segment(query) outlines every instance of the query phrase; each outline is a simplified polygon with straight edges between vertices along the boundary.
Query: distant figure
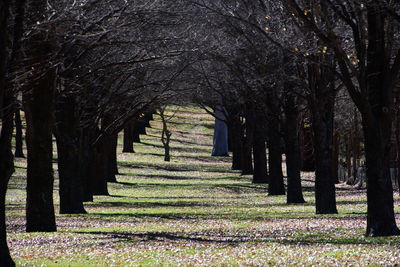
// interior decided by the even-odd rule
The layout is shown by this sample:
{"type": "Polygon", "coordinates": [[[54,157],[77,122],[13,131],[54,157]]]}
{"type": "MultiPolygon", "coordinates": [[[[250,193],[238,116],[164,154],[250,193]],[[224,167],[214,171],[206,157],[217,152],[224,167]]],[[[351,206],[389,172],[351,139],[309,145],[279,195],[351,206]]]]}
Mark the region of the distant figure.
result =
{"type": "Polygon", "coordinates": [[[222,107],[218,106],[217,106],[215,110],[215,125],[214,130],[213,145],[212,156],[228,156],[228,128],[226,122],[225,123],[226,118],[222,107]]]}

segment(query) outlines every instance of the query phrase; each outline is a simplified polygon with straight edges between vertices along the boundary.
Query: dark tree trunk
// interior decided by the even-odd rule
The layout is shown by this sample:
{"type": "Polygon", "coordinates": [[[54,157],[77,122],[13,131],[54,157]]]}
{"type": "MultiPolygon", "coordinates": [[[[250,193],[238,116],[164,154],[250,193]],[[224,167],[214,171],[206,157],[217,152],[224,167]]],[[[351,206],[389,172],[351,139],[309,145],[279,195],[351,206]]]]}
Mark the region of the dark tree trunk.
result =
{"type": "Polygon", "coordinates": [[[140,143],[141,143],[140,134],[140,124],[138,120],[135,120],[133,123],[133,142],[140,143]]]}
{"type": "Polygon", "coordinates": [[[301,142],[300,147],[301,145],[302,171],[308,172],[315,171],[315,158],[314,153],[312,132],[311,127],[307,124],[303,123],[302,127],[300,130],[301,138],[301,142]]]}
{"type": "Polygon", "coordinates": [[[227,125],[228,129],[228,152],[233,152],[233,147],[232,149],[233,145],[232,136],[232,132],[230,128],[231,128],[229,124],[227,125]]]}
{"type": "Polygon", "coordinates": [[[134,139],[133,141],[134,131],[134,126],[133,122],[129,122],[125,125],[124,129],[123,138],[123,151],[121,152],[128,153],[135,153],[133,145],[134,139]]]}
{"type": "Polygon", "coordinates": [[[108,176],[108,182],[117,182],[116,178],[116,174],[118,174],[117,157],[117,156],[118,134],[112,134],[111,136],[107,138],[108,142],[108,148],[109,152],[107,153],[108,163],[108,173],[107,178],[108,176]]]}
{"type": "Polygon", "coordinates": [[[82,214],[86,212],[83,205],[83,186],[80,174],[79,137],[79,119],[77,116],[75,96],[60,96],[57,104],[56,113],[56,137],[58,160],[59,186],[60,206],[60,214],[82,214]]]}
{"type": "MultiPolygon", "coordinates": [[[[4,94],[5,89],[4,80],[4,75],[3,66],[0,67],[0,94],[1,102],[0,106],[2,121],[0,136],[0,158],[1,156],[0,165],[0,262],[2,266],[15,266],[10,254],[7,242],[6,225],[5,205],[6,193],[9,180],[14,171],[14,158],[12,153],[11,144],[13,129],[13,102],[14,98],[8,94],[4,94]],[[8,107],[10,108],[3,109],[3,107],[8,107]]],[[[0,3],[0,15],[2,15],[3,9],[0,3]]],[[[0,32],[1,34],[1,27],[0,32]]]]}
{"type": "Polygon", "coordinates": [[[135,124],[135,127],[139,134],[146,135],[147,135],[146,128],[146,124],[143,118],[139,118],[135,124]]]}
{"type": "Polygon", "coordinates": [[[270,178],[268,190],[269,195],[285,195],[285,189],[283,177],[282,166],[282,149],[281,140],[279,132],[279,122],[276,118],[271,118],[268,129],[268,146],[269,176],[270,178]]]}
{"type": "Polygon", "coordinates": [[[97,141],[97,143],[91,147],[91,160],[89,165],[90,173],[91,187],[93,195],[109,195],[107,184],[108,178],[108,167],[109,163],[107,154],[109,151],[107,142],[107,138],[102,138],[97,141]]]}
{"type": "MultiPolygon", "coordinates": [[[[149,121],[149,122],[154,120],[154,114],[157,112],[154,110],[150,110],[152,111],[147,112],[145,115],[146,120],[149,121]]],[[[151,127],[150,125],[147,127],[151,127]]]]}
{"type": "MultiPolygon", "coordinates": [[[[56,71],[49,61],[49,55],[53,50],[53,41],[50,35],[44,31],[34,31],[27,42],[27,47],[31,56],[38,65],[32,73],[33,77],[29,78],[30,83],[24,89],[23,96],[24,108],[27,126],[26,131],[27,159],[27,185],[26,228],[27,232],[49,232],[56,231],[56,226],[53,199],[53,188],[54,180],[52,164],[52,132],[54,124],[54,101],[55,91],[56,71]]],[[[27,13],[31,15],[31,22],[41,21],[45,19],[47,8],[47,1],[39,0],[41,1],[30,1],[27,13]]]]}
{"type": "Polygon", "coordinates": [[[8,49],[10,44],[8,28],[9,16],[9,1],[2,1],[0,4],[0,76],[0,115],[1,119],[0,142],[0,229],[0,264],[5,267],[14,267],[15,264],[11,257],[7,242],[5,201],[8,183],[14,171],[14,158],[12,152],[12,145],[11,145],[13,130],[13,116],[15,105],[15,96],[12,90],[6,84],[6,75],[11,69],[7,67],[13,66],[16,58],[16,54],[19,50],[23,29],[24,9],[25,3],[22,1],[16,3],[16,11],[14,27],[13,46],[10,61],[6,60],[9,58],[8,49]]]}
{"type": "Polygon", "coordinates": [[[79,141],[79,176],[81,177],[83,189],[83,201],[88,202],[93,202],[93,194],[91,176],[91,172],[90,168],[92,159],[91,154],[92,156],[92,148],[90,140],[92,136],[91,134],[91,130],[87,128],[80,129],[79,141]]]}
{"type": "Polygon", "coordinates": [[[27,223],[26,228],[27,232],[49,232],[56,231],[56,226],[53,201],[53,187],[54,181],[52,163],[52,152],[53,154],[52,138],[54,102],[55,74],[55,70],[50,70],[47,74],[38,80],[34,87],[24,93],[24,107],[27,125],[26,132],[26,139],[28,155],[27,164],[27,198],[26,215],[27,223]]]}
{"type": "Polygon", "coordinates": [[[253,178],[252,182],[260,184],[268,184],[269,180],[267,165],[266,146],[266,134],[265,127],[262,122],[261,116],[257,116],[257,122],[255,126],[253,141],[253,147],[254,169],[253,178]]]}
{"type": "Polygon", "coordinates": [[[333,179],[335,182],[335,184],[339,184],[340,183],[339,178],[339,158],[340,146],[339,148],[340,140],[340,135],[336,130],[334,134],[333,147],[333,163],[332,167],[333,179]]]}
{"type": "Polygon", "coordinates": [[[18,108],[15,112],[15,157],[19,158],[23,158],[25,157],[23,151],[23,139],[22,122],[20,113],[20,109],[18,108]]]}
{"type": "Polygon", "coordinates": [[[385,23],[386,14],[375,5],[367,4],[368,16],[368,49],[367,53],[368,63],[366,74],[367,81],[368,105],[360,108],[364,135],[366,162],[367,194],[367,223],[366,236],[381,236],[400,235],[400,231],[396,224],[394,209],[393,193],[392,182],[390,176],[390,154],[392,127],[392,119],[393,95],[391,83],[396,80],[396,77],[391,77],[390,68],[386,60],[387,56],[385,49],[390,44],[386,43],[386,39],[385,30],[388,22],[385,23]]]}
{"type": "Polygon", "coordinates": [[[334,114],[335,92],[333,78],[333,74],[331,68],[317,64],[309,65],[309,77],[310,91],[309,104],[311,108],[312,118],[312,125],[314,140],[313,139],[316,168],[315,175],[315,187],[316,209],[316,214],[330,214],[337,213],[335,189],[335,181],[332,170],[333,162],[333,130],[334,114]]]}
{"type": "MultiPolygon", "coordinates": [[[[396,121],[395,125],[396,125],[395,131],[396,149],[396,160],[397,166],[396,164],[397,172],[397,179],[398,189],[400,193],[400,109],[398,109],[396,116],[396,121]]],[[[399,103],[400,103],[400,90],[398,91],[399,95],[396,102],[399,103]]]]}
{"type": "Polygon", "coordinates": [[[286,102],[284,106],[285,118],[284,137],[285,143],[287,178],[287,204],[296,203],[306,203],[303,197],[301,181],[301,157],[299,141],[300,123],[299,111],[296,108],[294,99],[292,95],[288,95],[286,102]]]}
{"type": "Polygon", "coordinates": [[[242,145],[243,127],[240,120],[239,116],[233,116],[233,117],[230,122],[230,126],[229,129],[231,133],[232,141],[232,170],[241,170],[242,168],[242,152],[243,148],[242,145]]]}
{"type": "Polygon", "coordinates": [[[358,176],[358,169],[359,165],[358,162],[360,155],[360,149],[359,130],[359,125],[358,114],[356,110],[354,112],[354,125],[352,139],[352,166],[353,171],[352,169],[354,183],[357,183],[359,177],[358,176]]]}
{"type": "Polygon", "coordinates": [[[245,134],[242,139],[243,146],[242,155],[242,175],[252,175],[254,170],[253,167],[252,150],[255,124],[254,115],[254,110],[253,110],[249,108],[246,110],[245,119],[245,134]]]}
{"type": "Polygon", "coordinates": [[[346,159],[345,157],[346,163],[347,179],[346,183],[350,185],[352,185],[354,184],[354,180],[350,180],[352,176],[351,159],[351,138],[350,133],[346,135],[346,159]]]}
{"type": "Polygon", "coordinates": [[[367,236],[382,236],[399,235],[400,231],[397,227],[395,218],[394,209],[393,191],[392,184],[390,177],[390,145],[391,125],[388,121],[376,114],[376,118],[372,120],[363,119],[363,126],[365,142],[366,164],[368,213],[367,222],[367,236]]]}

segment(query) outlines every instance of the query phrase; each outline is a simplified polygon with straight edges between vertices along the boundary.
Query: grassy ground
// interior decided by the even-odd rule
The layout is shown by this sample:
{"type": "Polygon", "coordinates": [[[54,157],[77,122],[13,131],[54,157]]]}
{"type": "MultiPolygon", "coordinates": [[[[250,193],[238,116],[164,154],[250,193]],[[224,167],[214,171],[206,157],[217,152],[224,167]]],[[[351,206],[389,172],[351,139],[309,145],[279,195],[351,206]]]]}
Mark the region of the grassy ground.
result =
{"type": "MultiPolygon", "coordinates": [[[[211,148],[213,119],[197,108],[181,108],[170,123],[172,134],[172,162],[165,164],[160,139],[160,120],[153,121],[147,136],[142,136],[142,144],[135,144],[136,154],[118,154],[119,170],[118,183],[109,184],[111,197],[96,197],[94,203],[86,203],[87,215],[79,216],[57,216],[58,233],[24,233],[25,180],[26,160],[17,160],[17,174],[12,178],[7,198],[9,241],[12,255],[19,266],[117,266],[158,265],[175,266],[220,265],[224,266],[235,265],[389,265],[400,264],[400,237],[370,238],[363,237],[365,226],[365,191],[339,186],[338,191],[338,215],[318,216],[314,214],[314,204],[312,174],[303,173],[303,184],[307,203],[303,205],[285,205],[285,197],[269,197],[265,186],[251,184],[251,178],[230,170],[230,158],[210,158],[211,148]]],[[[400,200],[396,194],[396,209],[398,222],[400,226],[399,206],[400,200]]],[[[57,204],[57,181],[54,193],[57,204]]]]}

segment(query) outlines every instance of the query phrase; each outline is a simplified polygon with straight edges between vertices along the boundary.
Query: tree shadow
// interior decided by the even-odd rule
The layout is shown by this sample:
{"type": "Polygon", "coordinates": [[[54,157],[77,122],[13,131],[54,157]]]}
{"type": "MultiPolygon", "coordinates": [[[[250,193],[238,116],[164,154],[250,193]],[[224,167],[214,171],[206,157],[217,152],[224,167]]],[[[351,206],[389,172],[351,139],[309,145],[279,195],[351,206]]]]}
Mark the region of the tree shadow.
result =
{"type": "Polygon", "coordinates": [[[304,246],[325,244],[352,245],[387,245],[389,239],[392,245],[400,245],[400,238],[393,237],[385,238],[351,237],[331,237],[329,234],[316,232],[311,234],[303,234],[299,231],[298,235],[292,236],[288,233],[289,231],[276,231],[273,233],[269,232],[265,233],[259,232],[247,233],[247,232],[231,234],[227,232],[219,231],[217,235],[214,231],[194,232],[175,232],[167,231],[140,233],[124,232],[90,231],[75,231],[76,234],[101,236],[97,239],[111,239],[114,243],[126,242],[130,243],[149,242],[165,242],[184,241],[193,244],[216,244],[239,245],[245,243],[263,243],[294,244],[298,246],[304,246]]]}

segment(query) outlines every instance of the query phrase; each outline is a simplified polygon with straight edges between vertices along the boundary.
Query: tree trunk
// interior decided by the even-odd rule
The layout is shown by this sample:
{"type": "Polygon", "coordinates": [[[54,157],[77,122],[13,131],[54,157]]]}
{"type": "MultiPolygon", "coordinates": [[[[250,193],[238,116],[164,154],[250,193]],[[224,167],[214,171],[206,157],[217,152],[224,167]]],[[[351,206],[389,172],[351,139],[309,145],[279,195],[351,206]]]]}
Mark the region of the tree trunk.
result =
{"type": "Polygon", "coordinates": [[[393,191],[392,184],[390,177],[390,142],[391,124],[382,118],[377,118],[373,121],[363,118],[363,128],[365,141],[367,188],[367,200],[368,206],[367,227],[366,236],[382,236],[399,235],[400,231],[397,227],[395,218],[394,209],[393,191]]]}
{"type": "MultiPolygon", "coordinates": [[[[396,125],[395,135],[396,145],[396,151],[397,151],[396,156],[396,160],[397,166],[396,164],[397,172],[397,179],[398,189],[400,193],[400,108],[397,112],[396,125]]],[[[397,102],[398,103],[400,103],[400,97],[399,95],[397,102]]],[[[400,95],[400,91],[399,89],[399,93],[400,95]]]]}
{"type": "Polygon", "coordinates": [[[90,174],[91,186],[93,195],[109,195],[107,184],[108,178],[108,173],[109,175],[108,168],[109,162],[107,153],[109,153],[107,141],[107,138],[102,138],[94,145],[92,145],[91,152],[91,159],[89,167],[90,169],[90,174]]]}
{"type": "Polygon", "coordinates": [[[214,131],[212,156],[227,156],[229,155],[228,150],[228,129],[227,125],[225,121],[226,119],[222,107],[218,106],[215,110],[215,117],[216,115],[215,122],[214,131]]]}
{"type": "Polygon", "coordinates": [[[133,123],[133,142],[140,143],[141,143],[140,134],[140,127],[139,120],[136,119],[133,123]]]}
{"type": "Polygon", "coordinates": [[[147,135],[145,122],[143,118],[139,118],[135,124],[135,127],[139,134],[146,135],[147,135]]]}
{"type": "Polygon", "coordinates": [[[121,152],[128,153],[135,153],[133,145],[134,139],[133,141],[134,130],[134,126],[133,122],[129,122],[125,125],[124,129],[123,138],[123,151],[121,152]]]}
{"type": "Polygon", "coordinates": [[[119,134],[112,134],[111,136],[107,138],[108,140],[108,148],[109,152],[107,153],[108,163],[108,182],[117,182],[116,178],[116,174],[118,174],[117,155],[118,135],[119,134]]]}
{"type": "Polygon", "coordinates": [[[20,114],[20,110],[18,107],[15,112],[15,157],[19,158],[23,158],[25,157],[23,151],[23,137],[22,126],[22,122],[20,114]]]}
{"type": "Polygon", "coordinates": [[[381,236],[400,235],[400,231],[396,224],[394,209],[393,193],[392,182],[390,176],[390,154],[393,117],[392,111],[393,105],[393,87],[391,83],[398,77],[393,77],[390,68],[386,59],[387,53],[386,47],[391,44],[386,40],[387,36],[385,32],[387,26],[386,15],[378,6],[371,4],[367,4],[368,17],[368,42],[366,79],[367,101],[359,109],[362,115],[366,160],[367,196],[367,223],[366,236],[381,236]]]}
{"type": "Polygon", "coordinates": [[[279,132],[279,121],[275,118],[271,118],[268,129],[268,146],[269,176],[270,178],[268,190],[269,195],[285,195],[285,189],[283,177],[282,166],[282,151],[281,140],[279,132]]]}
{"type": "Polygon", "coordinates": [[[230,121],[230,125],[229,130],[231,131],[232,143],[232,170],[241,170],[242,168],[242,141],[243,129],[239,116],[234,116],[230,121]]]}
{"type": "Polygon", "coordinates": [[[311,172],[311,171],[315,171],[315,157],[314,153],[312,132],[311,128],[308,123],[304,124],[304,122],[301,129],[301,147],[302,171],[311,172]]]}
{"type": "Polygon", "coordinates": [[[81,128],[79,136],[79,175],[81,178],[83,189],[83,201],[88,202],[93,202],[93,195],[91,173],[91,168],[90,168],[92,161],[92,148],[90,140],[92,136],[91,134],[91,130],[87,128],[81,128]]]}
{"type": "Polygon", "coordinates": [[[252,175],[254,170],[253,167],[252,150],[255,124],[254,117],[254,110],[247,108],[245,115],[245,134],[242,139],[243,146],[242,155],[242,175],[252,175]]]}
{"type": "MultiPolygon", "coordinates": [[[[5,90],[3,76],[4,72],[0,71],[0,90],[1,104],[0,106],[2,121],[0,136],[0,154],[1,158],[0,163],[0,262],[2,266],[15,266],[10,254],[7,242],[6,223],[5,204],[6,194],[8,183],[14,171],[14,158],[12,152],[11,144],[13,129],[13,97],[9,95],[3,98],[5,90]],[[3,111],[3,107],[10,107],[5,109],[3,111]]],[[[3,8],[0,3],[0,16],[3,8]]]]}
{"type": "MultiPolygon", "coordinates": [[[[52,163],[52,132],[54,124],[54,102],[56,75],[56,71],[49,61],[49,55],[53,50],[54,43],[48,32],[42,31],[34,31],[27,42],[27,48],[37,64],[32,74],[33,75],[24,89],[23,96],[23,102],[27,126],[26,131],[27,159],[27,196],[26,217],[27,223],[26,228],[27,232],[49,232],[56,231],[56,226],[53,199],[53,187],[54,181],[52,163]]],[[[45,19],[47,8],[47,1],[39,0],[41,1],[30,1],[27,13],[31,15],[31,22],[41,21],[45,19]]]]}
{"type": "Polygon", "coordinates": [[[340,142],[340,135],[336,130],[334,134],[333,147],[333,160],[332,167],[333,179],[335,182],[335,184],[339,184],[340,183],[339,178],[339,154],[340,150],[339,146],[340,142]]]}
{"type": "Polygon", "coordinates": [[[257,122],[255,126],[253,141],[253,147],[254,169],[253,178],[252,183],[263,184],[268,184],[269,180],[267,165],[266,146],[266,132],[260,116],[257,116],[257,122]]]}
{"type": "Polygon", "coordinates": [[[56,110],[56,139],[58,159],[59,186],[60,206],[60,214],[82,214],[86,213],[83,204],[83,186],[80,174],[79,149],[79,119],[77,116],[75,96],[60,96],[56,110]]]}
{"type": "Polygon", "coordinates": [[[350,180],[352,176],[351,159],[351,138],[350,133],[346,135],[346,165],[347,175],[347,179],[346,183],[349,185],[354,185],[354,180],[350,180]]]}
{"type": "MultiPolygon", "coordinates": [[[[308,100],[311,107],[314,150],[316,167],[315,176],[315,187],[316,209],[316,214],[330,214],[337,213],[335,189],[335,181],[332,170],[333,162],[333,130],[334,114],[335,92],[333,78],[333,74],[331,68],[323,66],[321,62],[321,65],[317,64],[310,64],[308,71],[309,71],[310,96],[308,100]]],[[[326,58],[317,58],[317,60],[326,60],[325,64],[334,60],[326,58]]]]}
{"type": "Polygon", "coordinates": [[[299,134],[300,130],[299,127],[300,123],[299,114],[298,110],[295,107],[295,103],[292,95],[288,95],[284,108],[285,116],[285,128],[284,133],[286,156],[287,182],[287,204],[296,203],[306,203],[303,197],[301,181],[301,157],[299,141],[299,134]]]}
{"type": "Polygon", "coordinates": [[[46,75],[38,80],[36,85],[29,91],[24,93],[24,107],[27,125],[26,132],[26,139],[28,155],[27,164],[27,199],[26,214],[27,224],[26,228],[27,232],[49,232],[56,231],[56,226],[53,201],[53,187],[54,181],[52,163],[52,155],[53,151],[52,140],[53,118],[55,78],[55,70],[50,70],[46,75]]]}

